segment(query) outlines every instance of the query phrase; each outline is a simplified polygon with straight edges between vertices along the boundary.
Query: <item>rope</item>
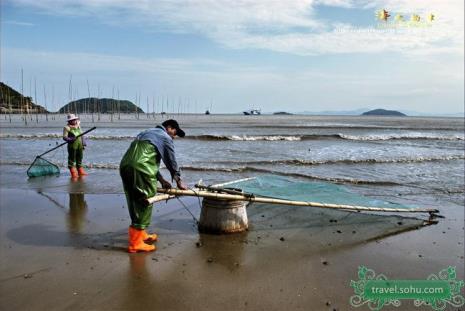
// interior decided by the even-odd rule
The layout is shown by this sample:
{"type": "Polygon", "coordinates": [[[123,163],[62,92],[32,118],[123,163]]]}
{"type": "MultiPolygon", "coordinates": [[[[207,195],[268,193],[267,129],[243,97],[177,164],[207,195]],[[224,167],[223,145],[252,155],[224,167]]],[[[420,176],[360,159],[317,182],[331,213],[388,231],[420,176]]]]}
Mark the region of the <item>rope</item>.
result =
{"type": "Polygon", "coordinates": [[[203,207],[202,206],[200,199],[201,198],[199,194],[196,192],[195,188],[190,188],[190,190],[192,190],[196,196],[198,200],[199,208],[203,207]]]}
{"type": "Polygon", "coordinates": [[[192,212],[191,212],[181,199],[177,196],[176,197],[176,198],[188,212],[192,217],[194,220],[196,225],[200,224],[199,223],[199,222],[192,212]]]}

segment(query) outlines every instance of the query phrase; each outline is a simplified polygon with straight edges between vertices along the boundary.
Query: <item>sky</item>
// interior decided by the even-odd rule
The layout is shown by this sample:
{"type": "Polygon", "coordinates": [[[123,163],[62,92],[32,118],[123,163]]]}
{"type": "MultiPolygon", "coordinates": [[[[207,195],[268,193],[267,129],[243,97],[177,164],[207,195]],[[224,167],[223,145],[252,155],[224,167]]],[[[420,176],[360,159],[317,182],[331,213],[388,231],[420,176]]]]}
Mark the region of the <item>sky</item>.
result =
{"type": "Polygon", "coordinates": [[[460,113],[464,112],[464,0],[458,0],[286,0],[174,0],[170,1],[130,0],[1,0],[0,80],[34,98],[54,112],[71,100],[90,96],[127,99],[137,103],[143,110],[201,112],[211,108],[213,113],[234,113],[253,108],[268,112],[339,111],[382,108],[435,114],[460,113]],[[378,19],[376,13],[382,9],[387,10],[391,16],[385,21],[378,19]],[[412,14],[417,14],[421,20],[415,23],[410,21],[412,14]],[[395,16],[402,16],[404,21],[396,20],[395,16]],[[433,21],[427,20],[430,14],[434,15],[433,21]]]}

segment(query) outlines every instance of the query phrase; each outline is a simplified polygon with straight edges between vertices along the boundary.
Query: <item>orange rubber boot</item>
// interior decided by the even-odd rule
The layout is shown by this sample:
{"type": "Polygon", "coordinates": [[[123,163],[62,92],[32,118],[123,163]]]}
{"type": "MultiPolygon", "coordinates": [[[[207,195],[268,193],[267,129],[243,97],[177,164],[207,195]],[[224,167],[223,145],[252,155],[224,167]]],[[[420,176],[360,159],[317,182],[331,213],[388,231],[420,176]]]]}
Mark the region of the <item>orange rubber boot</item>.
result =
{"type": "Polygon", "coordinates": [[[71,167],[70,170],[72,180],[73,179],[75,179],[79,177],[77,169],[75,167],[71,167]]]}
{"type": "Polygon", "coordinates": [[[143,232],[143,238],[144,242],[153,242],[157,241],[158,237],[157,234],[153,233],[155,234],[148,234],[144,229],[143,232]]]}
{"type": "Polygon", "coordinates": [[[85,171],[83,168],[84,167],[80,167],[79,166],[78,171],[79,176],[85,176],[89,174],[86,172],[85,171]]]}
{"type": "Polygon", "coordinates": [[[130,226],[129,229],[129,242],[128,251],[129,253],[142,252],[148,252],[153,251],[156,249],[154,245],[149,245],[145,243],[143,239],[144,235],[144,233],[143,235],[144,230],[139,230],[130,226]]]}

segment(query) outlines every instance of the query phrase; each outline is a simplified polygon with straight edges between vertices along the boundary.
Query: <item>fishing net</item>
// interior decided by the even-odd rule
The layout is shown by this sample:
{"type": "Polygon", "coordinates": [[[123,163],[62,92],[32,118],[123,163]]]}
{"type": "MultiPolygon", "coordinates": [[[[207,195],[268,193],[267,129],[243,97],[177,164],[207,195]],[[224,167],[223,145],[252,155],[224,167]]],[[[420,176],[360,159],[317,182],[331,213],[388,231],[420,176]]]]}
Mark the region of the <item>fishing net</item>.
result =
{"type": "Polygon", "coordinates": [[[37,177],[51,175],[58,175],[60,174],[60,170],[58,166],[49,161],[38,156],[30,166],[27,171],[28,178],[29,177],[37,177]]]}
{"type": "MultiPolygon", "coordinates": [[[[410,230],[415,230],[427,224],[422,219],[401,214],[377,213],[361,213],[344,210],[315,208],[306,206],[276,205],[265,203],[251,203],[247,209],[248,217],[254,231],[275,231],[284,232],[286,236],[312,242],[305,247],[314,247],[332,245],[333,247],[338,245],[355,244],[365,241],[391,235],[410,230]]],[[[254,178],[227,184],[223,187],[241,188],[245,193],[252,193],[256,196],[263,196],[291,200],[307,201],[334,204],[342,204],[381,207],[391,207],[408,209],[413,207],[377,199],[352,192],[346,187],[329,183],[297,180],[276,176],[265,175],[254,178]]]]}
{"type": "Polygon", "coordinates": [[[368,206],[388,208],[412,208],[404,205],[368,197],[351,192],[344,187],[339,185],[329,183],[309,181],[303,181],[270,175],[266,175],[227,184],[227,187],[233,187],[242,189],[245,193],[252,193],[257,196],[269,197],[289,200],[318,202],[323,203],[368,206]]]}

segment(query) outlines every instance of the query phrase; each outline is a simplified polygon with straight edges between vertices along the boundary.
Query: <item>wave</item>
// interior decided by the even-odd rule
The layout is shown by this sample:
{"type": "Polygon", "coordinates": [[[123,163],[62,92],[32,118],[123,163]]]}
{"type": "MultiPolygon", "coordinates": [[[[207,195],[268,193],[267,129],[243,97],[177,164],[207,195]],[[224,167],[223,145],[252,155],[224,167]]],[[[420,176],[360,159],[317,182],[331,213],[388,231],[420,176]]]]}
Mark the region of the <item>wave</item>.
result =
{"type": "Polygon", "coordinates": [[[454,156],[432,157],[401,158],[395,159],[375,159],[371,158],[365,159],[347,159],[325,160],[313,160],[291,159],[273,160],[251,161],[215,161],[211,163],[216,164],[249,165],[262,165],[266,164],[270,165],[274,164],[285,165],[296,165],[307,166],[331,164],[362,164],[367,163],[367,164],[390,163],[412,163],[444,161],[448,161],[465,159],[465,156],[461,155],[456,155],[454,156]]]}
{"type": "MultiPolygon", "coordinates": [[[[0,139],[4,138],[27,139],[62,139],[62,135],[60,134],[11,134],[3,133],[1,134],[0,135],[0,139]]],[[[111,140],[130,139],[134,139],[135,137],[136,136],[126,135],[91,135],[85,135],[86,139],[97,140],[111,140]]]]}
{"type": "Polygon", "coordinates": [[[408,134],[390,134],[360,135],[356,135],[338,134],[342,139],[351,140],[367,141],[392,140],[453,140],[451,141],[459,140],[464,140],[464,135],[446,135],[436,134],[414,133],[408,134]]]}
{"type": "MultiPolygon", "coordinates": [[[[263,160],[257,161],[212,161],[211,164],[216,165],[231,165],[236,166],[231,168],[223,167],[182,166],[181,169],[196,171],[204,171],[209,170],[221,172],[240,172],[247,169],[262,170],[261,168],[254,167],[250,167],[247,165],[283,165],[306,166],[331,165],[338,164],[344,164],[348,165],[353,164],[367,164],[400,163],[410,163],[435,162],[461,160],[465,159],[465,155],[455,155],[451,156],[425,157],[389,159],[375,159],[371,158],[365,159],[356,159],[314,160],[292,159],[263,160]]],[[[85,166],[90,168],[101,169],[119,169],[119,164],[103,163],[90,163],[85,166]]],[[[0,160],[0,165],[30,165],[33,161],[7,160],[0,160]]],[[[61,163],[55,165],[63,167],[61,163]]]]}
{"type": "Polygon", "coordinates": [[[190,139],[210,141],[268,141],[298,141],[302,140],[302,136],[286,135],[261,135],[257,136],[243,135],[197,135],[195,136],[186,136],[185,139],[190,139]]]}
{"type": "Polygon", "coordinates": [[[387,181],[364,180],[353,178],[329,177],[314,175],[303,174],[301,173],[283,172],[248,166],[232,168],[211,167],[187,166],[183,166],[181,170],[190,171],[217,172],[240,173],[263,173],[276,175],[288,177],[293,177],[337,183],[363,184],[392,186],[395,185],[401,185],[400,183],[387,181]]]}
{"type": "MultiPolygon", "coordinates": [[[[292,172],[285,172],[248,165],[246,164],[254,164],[287,163],[306,165],[309,163],[308,162],[297,160],[283,160],[285,161],[275,160],[277,161],[259,162],[242,162],[243,166],[238,166],[230,168],[226,167],[198,166],[183,166],[179,168],[183,171],[219,173],[256,173],[269,174],[287,177],[291,177],[322,181],[334,183],[348,184],[352,184],[388,186],[398,186],[403,184],[398,182],[378,180],[368,180],[346,177],[333,177],[314,175],[292,172]]],[[[91,169],[118,170],[119,168],[119,164],[106,163],[86,163],[86,167],[91,169]]],[[[30,166],[32,161],[8,160],[0,160],[0,165],[13,165],[30,166]]],[[[67,163],[54,163],[59,167],[66,168],[67,163]]],[[[455,157],[450,157],[449,160],[458,159],[464,159],[463,155],[455,157]]],[[[347,163],[345,159],[339,162],[335,161],[327,161],[330,163],[347,163]]],[[[446,158],[439,159],[428,159],[431,161],[442,160],[446,160],[446,158]]],[[[388,162],[375,162],[378,163],[390,163],[388,162]]],[[[317,164],[325,164],[320,162],[317,164]]],[[[360,163],[358,162],[350,162],[353,163],[360,163]]]]}
{"type": "MultiPolygon", "coordinates": [[[[384,134],[362,135],[352,135],[337,133],[339,134],[320,134],[298,135],[199,135],[187,136],[183,139],[210,141],[291,141],[314,140],[338,139],[356,141],[375,141],[398,140],[435,140],[458,141],[464,140],[464,135],[452,135],[430,134],[421,133],[399,134],[384,134]]],[[[61,139],[62,135],[56,133],[50,134],[22,134],[0,133],[0,139],[10,138],[21,139],[61,139]]],[[[92,140],[128,140],[136,138],[131,135],[86,135],[86,138],[92,140]]]]}
{"type": "MultiPolygon", "coordinates": [[[[212,164],[219,165],[281,165],[308,166],[329,165],[344,164],[348,165],[353,164],[369,164],[410,163],[435,162],[461,160],[465,159],[465,156],[458,155],[456,156],[432,157],[402,158],[396,159],[350,159],[328,160],[310,160],[290,159],[274,160],[252,161],[213,161],[212,164]]],[[[223,167],[200,167],[186,166],[180,168],[195,171],[195,170],[202,171],[209,170],[223,172],[239,172],[244,170],[244,167],[235,167],[231,168],[223,167]]],[[[117,169],[120,167],[116,164],[102,163],[89,163],[86,167],[98,169],[117,169]]],[[[16,161],[0,161],[0,165],[30,165],[32,162],[22,161],[16,161]]],[[[56,165],[64,167],[61,163],[56,165]]],[[[252,169],[260,169],[255,167],[252,169]]]]}
{"type": "MultiPolygon", "coordinates": [[[[86,162],[85,167],[97,169],[119,169],[119,165],[117,164],[103,163],[87,163],[86,162]]],[[[14,160],[0,160],[0,165],[15,165],[28,166],[32,164],[33,160],[28,161],[14,160]]],[[[67,163],[61,163],[56,161],[50,160],[48,161],[50,161],[57,166],[62,168],[67,167],[67,163]]]]}
{"type": "Polygon", "coordinates": [[[298,135],[259,135],[255,136],[251,135],[206,135],[186,136],[185,139],[191,139],[211,141],[289,141],[318,140],[336,139],[358,141],[374,141],[397,140],[452,140],[450,141],[464,140],[464,135],[452,135],[430,134],[419,133],[403,134],[390,134],[368,135],[352,135],[337,133],[339,134],[320,134],[298,135]]]}
{"type": "Polygon", "coordinates": [[[433,126],[429,127],[401,126],[365,125],[349,125],[347,124],[323,125],[262,125],[252,124],[249,128],[258,128],[281,129],[292,129],[296,130],[307,129],[331,129],[338,130],[342,129],[357,130],[409,130],[414,131],[431,130],[454,131],[459,131],[463,130],[463,127],[433,126]]]}

